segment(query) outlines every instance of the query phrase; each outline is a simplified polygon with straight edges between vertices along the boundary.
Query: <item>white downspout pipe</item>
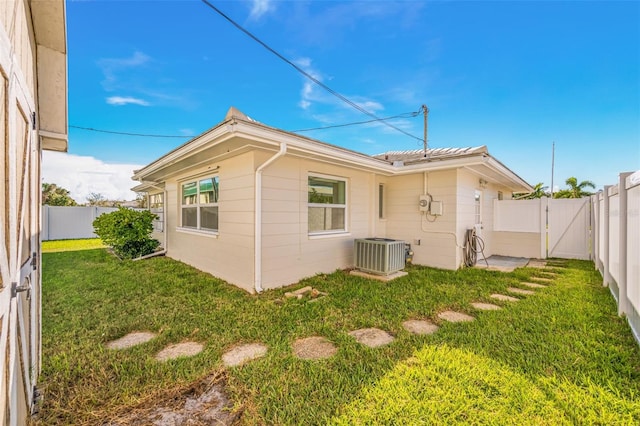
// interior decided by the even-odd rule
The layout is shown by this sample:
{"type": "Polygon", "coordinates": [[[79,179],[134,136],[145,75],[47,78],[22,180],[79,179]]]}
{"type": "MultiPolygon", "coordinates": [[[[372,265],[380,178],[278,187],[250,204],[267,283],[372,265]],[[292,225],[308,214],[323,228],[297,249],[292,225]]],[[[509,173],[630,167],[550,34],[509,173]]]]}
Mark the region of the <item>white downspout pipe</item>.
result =
{"type": "Polygon", "coordinates": [[[262,173],[265,168],[278,159],[286,154],[287,150],[287,146],[284,142],[280,144],[280,149],[275,155],[271,157],[256,169],[255,176],[255,206],[254,229],[254,287],[257,294],[263,291],[262,284],[262,197],[262,173]]]}

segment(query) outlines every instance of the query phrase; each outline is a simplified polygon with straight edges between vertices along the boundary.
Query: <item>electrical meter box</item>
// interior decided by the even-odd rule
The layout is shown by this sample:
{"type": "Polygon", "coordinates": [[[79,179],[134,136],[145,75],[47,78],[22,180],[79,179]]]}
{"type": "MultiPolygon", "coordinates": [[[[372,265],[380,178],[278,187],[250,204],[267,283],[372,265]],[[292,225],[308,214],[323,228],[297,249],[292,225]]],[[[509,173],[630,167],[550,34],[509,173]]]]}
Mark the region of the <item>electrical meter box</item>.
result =
{"type": "Polygon", "coordinates": [[[443,205],[442,201],[431,201],[429,207],[429,213],[434,216],[441,216],[443,213],[443,205]]]}
{"type": "Polygon", "coordinates": [[[429,199],[430,197],[426,195],[420,195],[419,202],[419,211],[422,212],[428,212],[429,210],[429,199]]]}

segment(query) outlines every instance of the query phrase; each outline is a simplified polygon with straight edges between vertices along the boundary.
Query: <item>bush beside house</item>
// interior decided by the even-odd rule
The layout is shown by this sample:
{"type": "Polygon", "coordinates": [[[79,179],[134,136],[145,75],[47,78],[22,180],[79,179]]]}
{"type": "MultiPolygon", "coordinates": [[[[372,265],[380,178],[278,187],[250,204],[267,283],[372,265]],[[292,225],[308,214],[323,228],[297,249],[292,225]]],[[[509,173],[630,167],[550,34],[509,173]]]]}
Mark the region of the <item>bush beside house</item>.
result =
{"type": "Polygon", "coordinates": [[[99,236],[105,244],[109,245],[114,251],[116,255],[122,258],[130,259],[146,255],[152,253],[160,245],[159,241],[150,237],[153,227],[153,221],[157,216],[149,211],[138,211],[122,207],[120,207],[117,211],[99,216],[93,222],[95,234],[99,236]]]}

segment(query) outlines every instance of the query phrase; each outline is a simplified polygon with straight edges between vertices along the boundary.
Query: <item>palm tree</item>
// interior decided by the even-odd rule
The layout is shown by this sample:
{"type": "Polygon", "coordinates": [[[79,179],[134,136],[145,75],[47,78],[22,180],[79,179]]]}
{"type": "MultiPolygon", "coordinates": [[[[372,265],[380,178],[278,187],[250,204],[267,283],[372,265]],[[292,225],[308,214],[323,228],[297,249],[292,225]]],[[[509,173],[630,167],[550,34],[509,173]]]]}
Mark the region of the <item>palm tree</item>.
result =
{"type": "Polygon", "coordinates": [[[591,195],[594,193],[585,190],[586,186],[595,189],[595,185],[592,181],[586,180],[578,183],[577,178],[573,177],[569,177],[565,182],[569,188],[561,190],[554,194],[554,198],[580,198],[591,195]]]}
{"type": "Polygon", "coordinates": [[[548,186],[543,186],[542,182],[535,184],[532,192],[526,193],[518,193],[513,195],[515,195],[514,199],[536,199],[544,197],[549,196],[549,193],[547,192],[548,186]]]}
{"type": "Polygon", "coordinates": [[[42,185],[42,204],[57,206],[74,206],[78,204],[71,197],[69,191],[64,188],[60,187],[59,188],[56,184],[44,183],[42,185]]]}

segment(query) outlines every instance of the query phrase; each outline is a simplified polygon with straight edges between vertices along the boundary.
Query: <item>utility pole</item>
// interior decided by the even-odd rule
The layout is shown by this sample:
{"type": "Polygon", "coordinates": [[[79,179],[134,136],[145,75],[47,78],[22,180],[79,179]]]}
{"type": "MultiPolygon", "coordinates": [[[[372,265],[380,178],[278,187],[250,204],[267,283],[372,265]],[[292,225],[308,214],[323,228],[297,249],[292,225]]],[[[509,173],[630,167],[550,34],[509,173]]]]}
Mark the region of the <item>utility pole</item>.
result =
{"type": "Polygon", "coordinates": [[[423,112],[424,116],[424,134],[423,138],[424,152],[424,158],[428,158],[428,152],[427,131],[427,122],[428,114],[429,110],[427,106],[423,104],[422,107],[423,112]]]}
{"type": "Polygon", "coordinates": [[[552,155],[551,174],[551,189],[550,194],[551,192],[551,198],[553,198],[554,188],[554,170],[555,150],[555,141],[553,141],[552,146],[552,155]]]}

